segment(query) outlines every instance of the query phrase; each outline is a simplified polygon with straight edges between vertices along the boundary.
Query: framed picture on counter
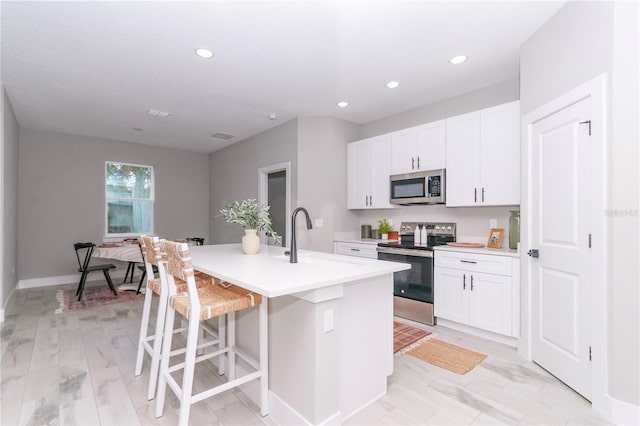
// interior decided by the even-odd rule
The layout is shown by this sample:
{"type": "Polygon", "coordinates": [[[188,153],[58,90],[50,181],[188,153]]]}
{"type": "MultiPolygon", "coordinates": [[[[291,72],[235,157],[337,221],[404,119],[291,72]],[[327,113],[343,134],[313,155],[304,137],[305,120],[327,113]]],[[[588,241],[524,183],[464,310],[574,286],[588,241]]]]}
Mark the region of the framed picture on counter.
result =
{"type": "Polygon", "coordinates": [[[501,246],[504,235],[504,229],[502,228],[492,228],[490,232],[489,238],[487,243],[487,247],[490,248],[500,248],[501,246]]]}

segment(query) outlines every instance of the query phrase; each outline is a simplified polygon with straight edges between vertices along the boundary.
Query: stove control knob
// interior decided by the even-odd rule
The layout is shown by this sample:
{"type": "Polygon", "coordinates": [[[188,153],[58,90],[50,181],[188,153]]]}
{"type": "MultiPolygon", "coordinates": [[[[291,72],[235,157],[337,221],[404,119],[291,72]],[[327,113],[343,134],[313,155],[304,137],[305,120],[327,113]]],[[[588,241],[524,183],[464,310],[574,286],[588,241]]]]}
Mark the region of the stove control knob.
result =
{"type": "Polygon", "coordinates": [[[437,226],[436,224],[435,229],[437,232],[440,228],[440,226],[438,225],[437,226]]]}
{"type": "Polygon", "coordinates": [[[447,226],[447,230],[450,231],[452,230],[452,226],[447,226]]]}

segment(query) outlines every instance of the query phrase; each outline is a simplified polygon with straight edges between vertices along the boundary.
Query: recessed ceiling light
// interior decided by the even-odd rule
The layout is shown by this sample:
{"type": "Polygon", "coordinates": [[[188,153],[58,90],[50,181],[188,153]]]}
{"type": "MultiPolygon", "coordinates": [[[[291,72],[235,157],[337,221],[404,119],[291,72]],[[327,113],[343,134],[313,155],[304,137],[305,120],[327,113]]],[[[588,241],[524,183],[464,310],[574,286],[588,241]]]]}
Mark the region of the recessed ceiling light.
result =
{"type": "Polygon", "coordinates": [[[449,61],[450,63],[455,65],[460,64],[466,61],[467,60],[467,56],[461,55],[460,56],[456,56],[451,58],[449,61]]]}
{"type": "Polygon", "coordinates": [[[399,82],[395,81],[391,81],[387,83],[386,82],[386,87],[391,88],[397,88],[400,84],[399,82]]]}
{"type": "Polygon", "coordinates": [[[340,101],[342,102],[338,102],[337,105],[342,108],[348,107],[349,103],[345,101],[340,101]]]}
{"type": "Polygon", "coordinates": [[[210,58],[214,56],[214,54],[211,50],[204,48],[199,48],[195,50],[195,53],[199,56],[203,58],[210,58]]]}
{"type": "Polygon", "coordinates": [[[227,140],[231,139],[235,137],[234,135],[227,134],[219,132],[215,133],[216,134],[211,135],[211,137],[220,139],[227,140]]]}
{"type": "Polygon", "coordinates": [[[143,131],[143,129],[141,128],[136,127],[132,127],[132,130],[139,132],[143,131]]]}
{"type": "Polygon", "coordinates": [[[148,109],[147,113],[152,116],[156,116],[162,118],[166,118],[170,116],[172,114],[168,112],[165,112],[153,109],[148,109]]]}

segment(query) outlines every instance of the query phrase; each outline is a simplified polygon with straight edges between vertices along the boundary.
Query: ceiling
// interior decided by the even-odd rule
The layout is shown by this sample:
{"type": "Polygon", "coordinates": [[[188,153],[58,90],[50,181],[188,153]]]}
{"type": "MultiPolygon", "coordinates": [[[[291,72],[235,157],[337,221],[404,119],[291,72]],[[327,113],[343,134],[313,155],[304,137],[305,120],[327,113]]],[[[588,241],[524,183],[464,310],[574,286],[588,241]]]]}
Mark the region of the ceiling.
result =
{"type": "Polygon", "coordinates": [[[331,116],[362,124],[519,76],[519,47],[566,2],[548,1],[383,1],[212,1],[202,2],[2,1],[0,13],[2,28],[1,51],[2,81],[21,127],[119,140],[209,153],[300,116],[331,116]],[[198,47],[206,47],[216,54],[206,60],[193,54],[198,47]],[[452,56],[464,54],[470,58],[463,64],[454,66],[447,62],[452,56]],[[166,119],[147,114],[149,109],[171,113],[166,119]],[[400,87],[391,90],[384,85],[391,80],[400,81],[400,87]],[[216,132],[235,136],[228,140],[211,137],[216,132]],[[348,100],[348,108],[338,108],[337,101],[348,100]]]}

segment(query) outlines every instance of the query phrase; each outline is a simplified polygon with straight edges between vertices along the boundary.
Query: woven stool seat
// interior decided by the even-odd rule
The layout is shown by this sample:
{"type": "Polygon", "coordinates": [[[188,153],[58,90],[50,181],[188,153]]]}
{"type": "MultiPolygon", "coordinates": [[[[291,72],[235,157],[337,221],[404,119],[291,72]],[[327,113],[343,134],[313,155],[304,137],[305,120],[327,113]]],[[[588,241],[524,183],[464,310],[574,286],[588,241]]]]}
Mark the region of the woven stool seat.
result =
{"type": "MultiPolygon", "coordinates": [[[[262,300],[261,295],[256,294],[236,285],[228,285],[215,278],[215,285],[204,286],[197,289],[198,295],[200,302],[200,320],[203,321],[225,314],[252,307],[260,304],[262,300]]],[[[170,298],[170,305],[174,310],[189,319],[190,307],[188,292],[184,291],[175,295],[170,298]]]]}
{"type": "MultiPolygon", "coordinates": [[[[194,275],[197,287],[201,287],[213,284],[213,277],[202,272],[196,271],[194,275]]],[[[161,284],[160,278],[155,278],[147,281],[147,288],[154,292],[154,293],[158,295],[160,294],[161,284]]],[[[183,293],[187,292],[187,286],[186,282],[180,279],[175,279],[176,288],[178,293],[183,293]]]]}

